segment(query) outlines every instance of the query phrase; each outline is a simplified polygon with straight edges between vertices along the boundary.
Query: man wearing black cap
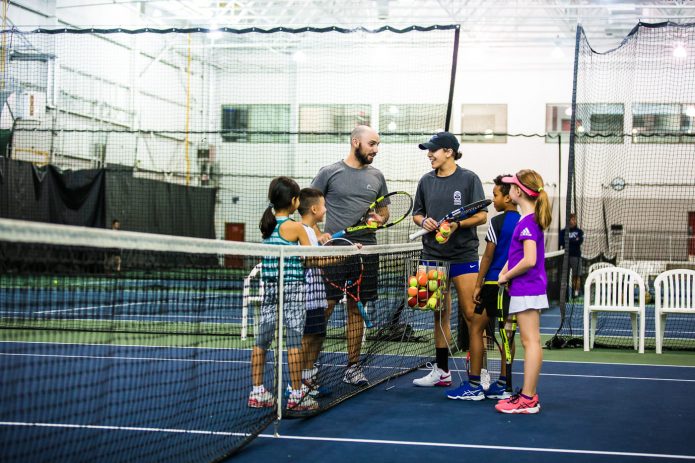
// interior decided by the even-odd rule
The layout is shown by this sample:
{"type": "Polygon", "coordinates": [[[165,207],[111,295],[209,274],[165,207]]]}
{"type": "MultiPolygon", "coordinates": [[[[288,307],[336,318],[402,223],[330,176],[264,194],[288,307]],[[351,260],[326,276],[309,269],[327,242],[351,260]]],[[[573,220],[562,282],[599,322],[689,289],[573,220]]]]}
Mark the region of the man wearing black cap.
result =
{"type": "MultiPolygon", "coordinates": [[[[463,155],[459,152],[459,143],[455,136],[448,132],[438,132],[427,142],[419,145],[420,150],[426,150],[433,170],[422,176],[418,184],[413,211],[413,219],[416,224],[432,232],[437,229],[439,220],[451,211],[470,203],[484,199],[482,183],[476,174],[457,165],[456,161],[463,155]]],[[[449,281],[453,283],[458,297],[459,311],[459,338],[467,337],[468,330],[461,330],[472,320],[474,312],[473,294],[478,272],[478,239],[475,226],[484,224],[487,219],[487,211],[483,210],[466,219],[452,222],[450,235],[437,241],[435,233],[429,233],[423,236],[423,246],[422,259],[426,261],[444,261],[449,263],[449,281]]],[[[416,386],[425,387],[449,387],[452,383],[448,365],[449,347],[451,343],[450,315],[451,311],[451,297],[448,293],[443,310],[435,313],[435,336],[436,362],[428,375],[413,381],[416,386]]],[[[459,339],[460,346],[469,339],[459,339]]]]}

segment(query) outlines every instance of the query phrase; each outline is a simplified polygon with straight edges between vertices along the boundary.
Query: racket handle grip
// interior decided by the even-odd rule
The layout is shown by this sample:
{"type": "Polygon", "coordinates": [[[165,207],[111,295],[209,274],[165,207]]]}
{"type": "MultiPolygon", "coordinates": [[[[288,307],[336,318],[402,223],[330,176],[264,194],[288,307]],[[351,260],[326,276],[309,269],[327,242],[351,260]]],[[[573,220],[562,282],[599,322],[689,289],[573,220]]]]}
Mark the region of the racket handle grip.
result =
{"type": "Polygon", "coordinates": [[[346,234],[344,230],[340,231],[339,231],[333,234],[331,237],[335,239],[336,238],[341,238],[346,234]]]}
{"type": "Polygon", "coordinates": [[[370,321],[364,306],[361,301],[357,301],[357,307],[364,321],[367,328],[372,328],[374,324],[370,321]]]}
{"type": "Polygon", "coordinates": [[[429,233],[430,231],[423,228],[423,229],[420,230],[413,233],[409,235],[409,238],[411,241],[416,239],[417,238],[425,235],[429,233]]]}

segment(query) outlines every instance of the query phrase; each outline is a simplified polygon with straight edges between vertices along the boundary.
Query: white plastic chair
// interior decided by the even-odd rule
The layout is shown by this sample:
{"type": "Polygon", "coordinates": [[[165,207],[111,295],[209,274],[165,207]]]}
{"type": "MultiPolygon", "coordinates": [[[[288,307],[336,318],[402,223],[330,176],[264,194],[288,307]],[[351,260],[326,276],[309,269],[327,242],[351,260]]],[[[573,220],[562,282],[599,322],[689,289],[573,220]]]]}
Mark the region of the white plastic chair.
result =
{"type": "MultiPolygon", "coordinates": [[[[252,270],[247,277],[244,278],[243,286],[242,305],[242,318],[241,339],[246,341],[248,334],[249,303],[262,303],[264,292],[264,285],[261,276],[262,263],[258,263],[252,270]],[[258,293],[254,296],[251,295],[251,281],[254,277],[259,279],[258,293]]],[[[253,318],[254,324],[254,334],[257,334],[258,317],[254,316],[253,318]]]]}
{"type": "Polygon", "coordinates": [[[603,268],[607,268],[614,267],[614,265],[608,262],[596,262],[589,267],[588,270],[587,274],[593,273],[592,272],[603,268]]]}
{"type": "Polygon", "coordinates": [[[677,269],[664,272],[658,275],[654,283],[655,291],[655,323],[656,353],[661,355],[666,321],[668,314],[695,314],[695,271],[684,269],[677,269]]]}
{"type": "Polygon", "coordinates": [[[634,271],[618,267],[611,267],[597,270],[589,274],[585,283],[584,320],[584,350],[588,351],[594,346],[598,312],[626,313],[630,315],[634,348],[640,353],[644,353],[645,323],[645,288],[644,281],[640,275],[634,271]]]}

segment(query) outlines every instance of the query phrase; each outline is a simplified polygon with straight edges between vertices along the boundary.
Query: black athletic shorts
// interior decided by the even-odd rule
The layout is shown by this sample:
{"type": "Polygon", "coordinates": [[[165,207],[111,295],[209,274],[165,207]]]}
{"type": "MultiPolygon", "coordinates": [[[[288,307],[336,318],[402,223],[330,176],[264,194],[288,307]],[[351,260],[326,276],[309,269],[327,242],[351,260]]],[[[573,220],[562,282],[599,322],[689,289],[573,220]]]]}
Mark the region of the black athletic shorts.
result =
{"type": "MultiPolygon", "coordinates": [[[[482,314],[484,310],[487,314],[489,319],[493,320],[497,318],[497,310],[499,286],[496,284],[484,284],[481,289],[480,295],[481,303],[476,306],[475,313],[482,314]]],[[[508,292],[506,289],[503,293],[503,304],[504,318],[506,319],[509,313],[510,297],[508,292]]]]}
{"type": "MultiPolygon", "coordinates": [[[[359,258],[362,259],[363,266],[362,277],[359,294],[360,301],[364,303],[378,299],[377,290],[378,282],[379,258],[378,254],[365,254],[361,255],[349,256],[337,264],[324,267],[323,272],[326,285],[326,292],[327,300],[331,300],[338,301],[342,299],[344,285],[348,282],[355,282],[359,276],[359,258]]],[[[352,288],[351,293],[354,294],[356,290],[352,288]]]]}

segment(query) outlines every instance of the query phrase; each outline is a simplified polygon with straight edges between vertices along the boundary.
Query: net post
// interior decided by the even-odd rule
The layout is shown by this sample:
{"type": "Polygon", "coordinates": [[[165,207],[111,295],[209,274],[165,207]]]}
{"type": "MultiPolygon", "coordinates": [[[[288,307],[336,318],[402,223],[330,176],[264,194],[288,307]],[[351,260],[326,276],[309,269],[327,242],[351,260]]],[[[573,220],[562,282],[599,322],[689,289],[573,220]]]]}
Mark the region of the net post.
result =
{"type": "Polygon", "coordinates": [[[278,334],[276,352],[277,372],[277,397],[276,401],[277,411],[277,421],[279,422],[282,418],[282,395],[283,391],[282,370],[283,343],[284,303],[284,266],[285,256],[283,246],[279,248],[278,290],[278,302],[277,306],[278,314],[277,321],[278,325],[277,332],[278,334]]]}

